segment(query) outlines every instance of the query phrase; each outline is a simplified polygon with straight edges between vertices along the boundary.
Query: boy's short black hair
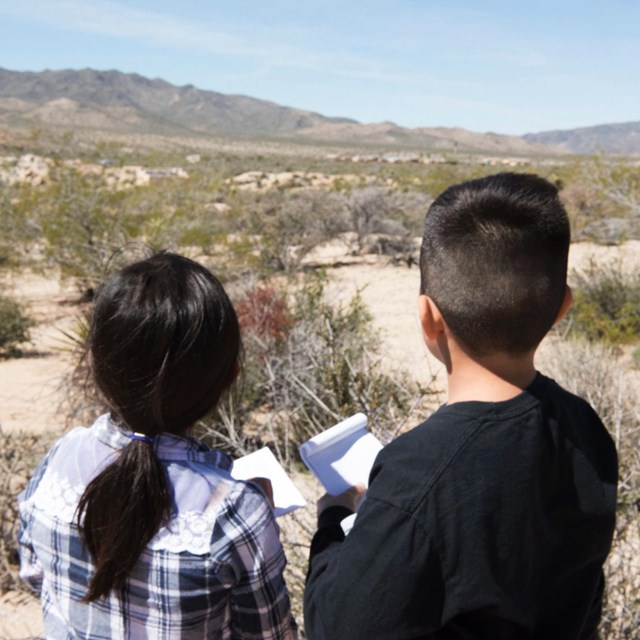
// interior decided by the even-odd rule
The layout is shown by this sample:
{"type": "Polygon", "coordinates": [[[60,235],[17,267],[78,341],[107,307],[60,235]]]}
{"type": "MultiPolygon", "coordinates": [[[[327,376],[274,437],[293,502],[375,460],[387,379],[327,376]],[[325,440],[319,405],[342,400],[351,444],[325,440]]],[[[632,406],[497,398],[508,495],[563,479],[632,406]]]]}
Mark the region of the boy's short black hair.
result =
{"type": "Polygon", "coordinates": [[[481,356],[496,352],[520,354],[535,348],[552,326],[561,307],[565,292],[570,231],[567,214],[559,199],[557,188],[545,179],[531,174],[501,173],[450,187],[433,202],[426,217],[420,258],[421,291],[434,301],[454,336],[472,355],[481,356]]]}

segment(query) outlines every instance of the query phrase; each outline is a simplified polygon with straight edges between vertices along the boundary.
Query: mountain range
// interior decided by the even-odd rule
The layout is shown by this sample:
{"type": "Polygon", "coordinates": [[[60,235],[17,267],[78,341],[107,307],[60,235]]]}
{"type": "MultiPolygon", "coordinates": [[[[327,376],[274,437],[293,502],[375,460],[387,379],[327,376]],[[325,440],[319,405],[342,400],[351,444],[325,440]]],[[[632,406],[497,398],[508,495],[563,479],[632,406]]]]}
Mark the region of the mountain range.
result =
{"type": "Polygon", "coordinates": [[[506,154],[538,155],[559,152],[589,153],[600,150],[627,153],[640,152],[640,122],[533,134],[521,137],[487,133],[476,133],[458,128],[404,128],[393,123],[363,124],[348,118],[327,117],[320,114],[242,95],[229,95],[198,89],[191,85],[177,87],[165,81],[117,71],[98,71],[90,69],[34,72],[17,72],[0,68],[0,126],[7,132],[40,128],[56,131],[70,130],[79,135],[99,132],[103,136],[145,135],[186,140],[211,136],[234,138],[252,138],[336,144],[351,144],[506,154]]]}
{"type": "Polygon", "coordinates": [[[628,122],[626,123],[606,124],[569,130],[550,131],[523,135],[524,139],[532,142],[551,146],[564,151],[579,154],[588,154],[602,152],[625,154],[640,153],[640,122],[628,122]]]}

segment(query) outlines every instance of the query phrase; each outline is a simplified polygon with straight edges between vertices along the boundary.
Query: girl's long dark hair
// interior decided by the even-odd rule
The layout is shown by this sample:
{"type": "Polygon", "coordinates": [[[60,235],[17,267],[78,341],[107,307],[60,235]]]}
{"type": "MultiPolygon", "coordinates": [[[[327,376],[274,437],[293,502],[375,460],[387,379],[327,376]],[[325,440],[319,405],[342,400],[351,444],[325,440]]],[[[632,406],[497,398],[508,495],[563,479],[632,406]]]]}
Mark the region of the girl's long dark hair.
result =
{"type": "MultiPolygon", "coordinates": [[[[153,436],[163,433],[180,434],[215,407],[224,391],[231,385],[237,371],[241,346],[239,329],[235,311],[220,282],[206,269],[197,263],[175,254],[163,253],[125,268],[110,279],[98,294],[93,314],[89,339],[92,372],[97,386],[108,404],[113,419],[126,430],[153,436]]],[[[158,530],[172,515],[172,494],[163,468],[155,455],[152,442],[133,440],[120,451],[115,460],[89,483],[77,506],[77,525],[96,567],[84,601],[91,602],[122,586],[138,558],[158,530]]]]}

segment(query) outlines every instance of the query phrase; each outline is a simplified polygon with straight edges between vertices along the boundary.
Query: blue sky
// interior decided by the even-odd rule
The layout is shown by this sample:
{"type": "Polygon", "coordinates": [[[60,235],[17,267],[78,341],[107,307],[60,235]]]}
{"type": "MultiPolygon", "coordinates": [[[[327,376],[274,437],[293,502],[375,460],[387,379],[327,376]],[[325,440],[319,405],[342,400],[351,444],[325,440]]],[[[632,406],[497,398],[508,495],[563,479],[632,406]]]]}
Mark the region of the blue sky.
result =
{"type": "Polygon", "coordinates": [[[0,66],[16,71],[73,68],[116,69],[226,93],[244,94],[333,116],[351,117],[363,122],[393,121],[404,126],[459,126],[472,130],[514,134],[640,120],[640,3],[636,0],[565,0],[525,2],[514,0],[418,0],[324,1],[172,0],[0,0],[0,66]]]}

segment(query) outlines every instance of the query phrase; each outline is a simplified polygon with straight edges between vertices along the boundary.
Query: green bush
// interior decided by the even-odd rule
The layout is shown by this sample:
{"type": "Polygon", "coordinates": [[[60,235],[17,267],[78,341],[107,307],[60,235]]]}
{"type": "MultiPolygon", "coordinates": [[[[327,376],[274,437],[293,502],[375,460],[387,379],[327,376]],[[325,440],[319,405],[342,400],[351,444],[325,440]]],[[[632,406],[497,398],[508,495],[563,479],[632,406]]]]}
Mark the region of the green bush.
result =
{"type": "Polygon", "coordinates": [[[19,354],[19,345],[28,342],[30,338],[29,330],[33,325],[33,321],[22,310],[19,304],[14,300],[4,295],[0,295],[0,356],[5,357],[19,354]]]}
{"type": "Polygon", "coordinates": [[[611,263],[600,265],[593,260],[583,272],[575,274],[575,284],[573,288],[574,302],[564,325],[570,333],[582,335],[591,340],[602,340],[610,344],[622,344],[635,342],[640,335],[640,273],[630,274],[625,273],[620,264],[611,263]]]}

